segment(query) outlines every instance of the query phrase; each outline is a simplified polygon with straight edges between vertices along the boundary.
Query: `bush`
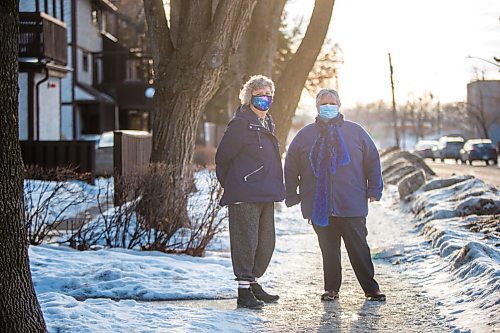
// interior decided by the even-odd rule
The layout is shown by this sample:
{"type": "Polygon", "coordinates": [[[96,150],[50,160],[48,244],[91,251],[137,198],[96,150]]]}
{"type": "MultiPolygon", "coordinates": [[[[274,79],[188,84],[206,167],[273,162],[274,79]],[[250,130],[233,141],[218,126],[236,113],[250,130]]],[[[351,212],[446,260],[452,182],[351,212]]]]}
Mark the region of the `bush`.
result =
{"type": "Polygon", "coordinates": [[[98,203],[99,213],[97,218],[87,223],[82,223],[80,227],[70,232],[69,236],[65,242],[74,248],[83,250],[101,247],[155,250],[164,252],[185,253],[195,256],[203,256],[206,248],[215,235],[223,231],[223,223],[227,217],[225,211],[218,204],[223,191],[217,181],[213,170],[200,171],[196,184],[200,189],[191,193],[183,193],[180,202],[188,202],[187,213],[190,221],[189,225],[178,220],[173,219],[172,216],[181,216],[187,209],[181,205],[174,207],[166,207],[165,203],[167,195],[165,183],[171,173],[168,165],[156,163],[140,169],[124,178],[115,180],[115,185],[120,188],[119,193],[113,193],[113,188],[103,188],[97,198],[105,198],[105,204],[98,203]],[[121,205],[113,207],[109,198],[114,197],[121,205]]]}
{"type": "Polygon", "coordinates": [[[193,159],[193,163],[196,165],[206,167],[215,165],[215,160],[216,148],[211,147],[197,146],[196,145],[193,159]]]}
{"type": "Polygon", "coordinates": [[[90,196],[79,187],[71,186],[65,179],[73,179],[82,182],[87,177],[76,173],[73,169],[60,167],[52,169],[47,169],[35,166],[29,166],[25,168],[24,195],[24,202],[25,206],[24,215],[24,223],[26,230],[28,240],[30,245],[38,245],[43,242],[47,242],[61,234],[62,229],[67,228],[71,218],[78,214],[79,211],[91,203],[90,196]]]}

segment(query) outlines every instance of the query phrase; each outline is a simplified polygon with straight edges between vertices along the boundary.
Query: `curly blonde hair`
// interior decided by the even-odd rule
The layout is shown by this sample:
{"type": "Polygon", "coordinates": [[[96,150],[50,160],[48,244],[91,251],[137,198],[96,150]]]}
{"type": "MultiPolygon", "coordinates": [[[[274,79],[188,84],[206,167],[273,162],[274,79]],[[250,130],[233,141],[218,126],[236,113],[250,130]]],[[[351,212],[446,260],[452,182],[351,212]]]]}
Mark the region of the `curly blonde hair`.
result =
{"type": "Polygon", "coordinates": [[[239,98],[242,105],[245,104],[249,104],[252,97],[252,93],[253,91],[267,87],[270,87],[272,95],[274,95],[275,89],[274,82],[269,78],[263,75],[253,75],[248,80],[243,86],[239,94],[239,98]]]}

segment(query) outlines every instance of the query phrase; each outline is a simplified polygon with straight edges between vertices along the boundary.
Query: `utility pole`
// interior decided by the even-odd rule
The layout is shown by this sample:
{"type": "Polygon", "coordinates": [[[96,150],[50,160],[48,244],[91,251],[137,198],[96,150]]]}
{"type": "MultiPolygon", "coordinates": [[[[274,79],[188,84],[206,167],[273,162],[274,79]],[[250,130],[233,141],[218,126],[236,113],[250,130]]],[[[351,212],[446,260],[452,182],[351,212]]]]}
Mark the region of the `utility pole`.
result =
{"type": "Polygon", "coordinates": [[[391,57],[391,53],[388,53],[389,58],[390,72],[391,87],[392,95],[392,102],[393,120],[395,137],[396,145],[398,148],[400,147],[399,142],[399,134],[397,124],[397,118],[396,107],[394,90],[393,69],[391,57]]]}
{"type": "Polygon", "coordinates": [[[438,134],[440,137],[441,133],[441,110],[440,99],[438,99],[437,108],[437,120],[438,134]]]}

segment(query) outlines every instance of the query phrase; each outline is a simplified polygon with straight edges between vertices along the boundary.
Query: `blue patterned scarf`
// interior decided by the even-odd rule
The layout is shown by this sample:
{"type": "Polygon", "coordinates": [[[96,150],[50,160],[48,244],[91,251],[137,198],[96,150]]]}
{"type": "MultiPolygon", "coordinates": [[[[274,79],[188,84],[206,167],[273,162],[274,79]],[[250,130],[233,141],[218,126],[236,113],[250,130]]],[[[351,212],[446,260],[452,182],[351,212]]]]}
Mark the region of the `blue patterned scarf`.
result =
{"type": "Polygon", "coordinates": [[[312,221],[315,225],[322,226],[327,226],[329,217],[332,212],[332,176],[336,174],[338,167],[346,165],[350,163],[350,157],[342,135],[341,127],[344,121],[342,114],[338,115],[340,116],[328,121],[321,120],[318,116],[316,119],[316,126],[319,132],[319,135],[312,147],[309,156],[310,163],[316,178],[316,189],[314,195],[314,199],[312,213],[312,221]]]}

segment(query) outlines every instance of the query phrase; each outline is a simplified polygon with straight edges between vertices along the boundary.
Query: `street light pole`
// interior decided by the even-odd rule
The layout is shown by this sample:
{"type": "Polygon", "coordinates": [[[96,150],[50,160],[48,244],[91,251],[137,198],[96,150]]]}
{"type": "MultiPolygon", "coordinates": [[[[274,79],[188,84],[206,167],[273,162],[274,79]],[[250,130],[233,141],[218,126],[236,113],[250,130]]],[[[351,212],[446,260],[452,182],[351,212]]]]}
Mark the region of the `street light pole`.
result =
{"type": "Polygon", "coordinates": [[[396,145],[398,148],[400,147],[399,142],[399,134],[397,124],[397,118],[396,107],[394,89],[393,72],[393,68],[392,64],[391,55],[392,54],[388,53],[389,58],[390,72],[391,87],[392,95],[392,110],[393,114],[394,130],[395,135],[396,145]]]}
{"type": "MultiPolygon", "coordinates": [[[[466,58],[471,59],[476,59],[481,60],[488,63],[500,68],[500,65],[498,64],[483,58],[474,56],[466,56],[466,58]]],[[[495,60],[497,59],[495,58],[494,58],[495,60]]],[[[499,70],[500,72],[500,69],[499,70]]]]}

